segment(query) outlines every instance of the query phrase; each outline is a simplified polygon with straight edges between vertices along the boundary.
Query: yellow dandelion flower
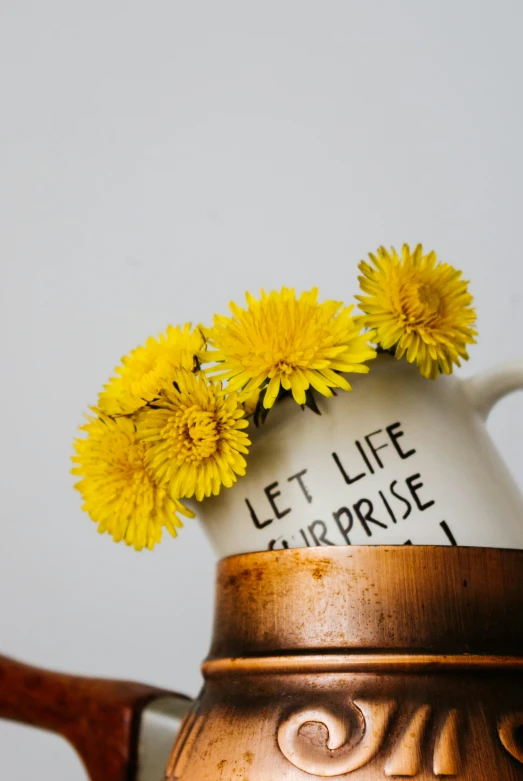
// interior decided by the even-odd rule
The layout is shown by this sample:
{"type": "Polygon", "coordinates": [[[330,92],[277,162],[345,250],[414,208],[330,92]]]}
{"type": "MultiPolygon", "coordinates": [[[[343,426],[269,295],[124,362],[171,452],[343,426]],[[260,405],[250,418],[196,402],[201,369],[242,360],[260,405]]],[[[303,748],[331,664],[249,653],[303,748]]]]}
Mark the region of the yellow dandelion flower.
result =
{"type": "Polygon", "coordinates": [[[258,389],[265,389],[264,408],[272,408],[281,388],[291,391],[296,402],[303,405],[306,401],[306,392],[311,386],[326,397],[332,396],[332,388],[352,389],[340,372],[366,373],[369,368],[362,363],[373,358],[375,353],[351,316],[352,306],[346,307],[339,301],[318,302],[318,289],[314,288],[297,298],[294,289],[284,288],[267,294],[262,290],[260,301],[246,293],[247,310],[230,303],[233,317],[215,316],[213,328],[205,332],[212,350],[207,351],[204,361],[215,361],[219,364],[212,368],[212,372],[219,372],[216,379],[228,381],[228,390],[242,391],[242,397],[249,395],[258,389]]]}
{"type": "Polygon", "coordinates": [[[408,361],[417,364],[423,377],[435,379],[440,371],[450,375],[454,364],[460,366],[460,358],[468,359],[467,345],[475,342],[475,311],[471,306],[473,299],[468,290],[468,282],[461,279],[461,272],[446,263],[438,263],[435,252],[424,255],[421,244],[412,252],[406,243],[400,258],[393,247],[390,253],[381,246],[376,255],[370,254],[371,264],[363,260],[359,266],[363,276],[359,277],[361,289],[366,295],[357,297],[364,315],[360,318],[364,325],[372,330],[371,339],[385,350],[395,349],[395,354],[398,359],[406,355],[408,361]]]}
{"type": "Polygon", "coordinates": [[[189,323],[182,328],[170,326],[158,338],[150,337],[143,346],[139,346],[121,359],[121,365],[116,367],[114,376],[105,387],[99,397],[99,408],[106,414],[111,415],[132,414],[147,403],[158,397],[161,390],[172,384],[174,371],[179,368],[192,370],[198,366],[204,347],[204,340],[199,328],[192,331],[189,323]]]}
{"type": "Polygon", "coordinates": [[[71,459],[75,465],[71,471],[82,478],[75,486],[84,499],[83,508],[98,525],[98,533],[109,533],[116,542],[122,541],[138,550],[146,547],[151,549],[161,541],[164,526],[174,538],[183,524],[177,514],[194,517],[193,513],[180,502],[170,496],[165,486],[160,485],[146,462],[147,446],[136,438],[136,428],[132,419],[121,417],[113,419],[100,413],[97,417],[88,416],[88,423],[80,427],[88,436],[76,439],[74,445],[76,453],[71,459]]]}
{"type": "Polygon", "coordinates": [[[259,388],[255,390],[242,398],[242,402],[246,417],[254,414],[256,410],[260,396],[259,388]]]}
{"type": "Polygon", "coordinates": [[[221,385],[209,380],[202,371],[198,375],[181,369],[176,375],[176,381],[172,387],[163,391],[161,399],[154,403],[154,407],[138,414],[138,437],[149,446],[146,461],[158,482],[168,485],[172,494],[181,497],[195,496],[198,501],[209,495],[219,493],[221,486],[230,487],[236,480],[238,475],[245,475],[246,462],[242,454],[247,454],[250,441],[243,430],[248,424],[244,417],[244,411],[235,393],[224,395],[221,390],[221,385]]]}

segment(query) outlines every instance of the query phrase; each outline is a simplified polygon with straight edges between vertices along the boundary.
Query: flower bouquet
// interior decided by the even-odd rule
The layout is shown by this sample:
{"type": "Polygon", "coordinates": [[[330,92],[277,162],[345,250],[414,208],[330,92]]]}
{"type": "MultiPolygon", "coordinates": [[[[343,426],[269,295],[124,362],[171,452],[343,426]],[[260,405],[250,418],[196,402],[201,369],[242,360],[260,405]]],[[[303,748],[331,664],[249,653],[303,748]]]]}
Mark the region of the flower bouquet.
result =
{"type": "Polygon", "coordinates": [[[215,315],[212,327],[173,326],[123,357],[88,416],[75,443],[73,473],[81,479],[75,484],[98,531],[140,550],[160,543],[164,528],[175,538],[185,517],[199,516],[219,555],[278,548],[358,544],[448,544],[523,547],[522,496],[488,436],[483,420],[496,399],[523,385],[523,367],[518,363],[463,382],[451,375],[477,337],[471,294],[459,271],[418,246],[412,251],[404,244],[401,254],[381,248],[360,264],[359,312],[339,301],[319,301],[317,288],[299,295],[287,287],[256,298],[247,293],[245,308],[231,302],[229,316],[215,315]]]}

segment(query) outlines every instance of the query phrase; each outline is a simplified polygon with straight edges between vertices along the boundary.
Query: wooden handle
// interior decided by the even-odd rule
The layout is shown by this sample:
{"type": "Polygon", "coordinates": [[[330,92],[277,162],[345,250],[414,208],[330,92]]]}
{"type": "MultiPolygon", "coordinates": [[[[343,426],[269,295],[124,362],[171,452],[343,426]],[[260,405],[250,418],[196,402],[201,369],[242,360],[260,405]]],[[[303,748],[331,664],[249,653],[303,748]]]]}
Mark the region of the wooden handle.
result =
{"type": "Polygon", "coordinates": [[[79,754],[92,781],[134,781],[136,771],[138,726],[143,707],[154,698],[172,693],[157,688],[135,683],[86,678],[52,672],[27,665],[0,655],[0,717],[51,731],[66,738],[79,754]]]}

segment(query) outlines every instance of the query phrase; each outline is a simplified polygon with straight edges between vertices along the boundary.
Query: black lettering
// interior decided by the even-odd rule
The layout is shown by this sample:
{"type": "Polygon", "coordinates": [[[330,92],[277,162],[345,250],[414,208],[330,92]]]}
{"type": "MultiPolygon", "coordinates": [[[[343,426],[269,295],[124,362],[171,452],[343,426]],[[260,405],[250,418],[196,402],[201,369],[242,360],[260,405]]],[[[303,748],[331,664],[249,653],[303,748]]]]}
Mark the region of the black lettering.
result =
{"type": "Polygon", "coordinates": [[[359,441],[356,440],[355,443],[356,447],[357,447],[371,474],[374,474],[374,470],[371,464],[366,455],[364,450],[359,441]]]}
{"type": "Polygon", "coordinates": [[[256,528],[262,529],[272,523],[274,519],[272,518],[268,519],[264,521],[259,521],[253,508],[251,504],[248,499],[244,499],[247,505],[250,513],[251,518],[256,528]]]}
{"type": "Polygon", "coordinates": [[[286,540],[281,538],[278,538],[279,539],[274,539],[270,541],[268,546],[268,550],[275,550],[276,545],[280,539],[282,540],[282,549],[286,549],[290,548],[286,540]]]}
{"type": "Polygon", "coordinates": [[[403,516],[403,519],[405,519],[411,514],[412,508],[410,502],[394,490],[395,486],[396,486],[398,481],[396,480],[391,483],[390,488],[389,489],[392,495],[401,501],[407,506],[407,510],[403,516]]]}
{"type": "Polygon", "coordinates": [[[349,532],[351,531],[353,524],[353,517],[349,509],[344,506],[337,511],[333,513],[333,517],[343,537],[348,545],[350,545],[349,532]],[[340,518],[344,515],[347,519],[347,525],[343,526],[340,518]]]}
{"type": "Polygon", "coordinates": [[[300,533],[302,536],[304,540],[307,547],[310,547],[310,545],[307,537],[303,529],[300,529],[300,533]]]}
{"type": "Polygon", "coordinates": [[[435,500],[431,500],[423,504],[422,504],[417,494],[418,490],[423,487],[424,484],[421,482],[414,484],[414,481],[420,478],[422,476],[420,474],[416,474],[406,478],[405,482],[408,486],[412,496],[419,510],[423,511],[428,508],[435,504],[435,500]]]}
{"type": "MultiPolygon", "coordinates": [[[[451,545],[456,546],[457,546],[457,544],[456,540],[449,527],[446,521],[441,521],[440,525],[451,543],[451,545]]],[[[466,586],[467,581],[464,581],[464,585],[466,586]]]]}
{"type": "Polygon", "coordinates": [[[393,512],[383,492],[381,490],[378,492],[393,522],[393,523],[397,523],[397,521],[393,512]]]}
{"type": "Polygon", "coordinates": [[[302,479],[303,475],[307,473],[307,469],[303,469],[303,470],[296,474],[288,478],[288,482],[289,482],[295,479],[297,480],[304,495],[308,503],[312,503],[312,497],[304,483],[302,479]]]}
{"type": "Polygon", "coordinates": [[[308,526],[308,530],[317,546],[320,546],[322,543],[326,545],[334,545],[336,544],[331,542],[326,538],[327,532],[327,527],[325,523],[321,520],[317,520],[308,526]],[[321,535],[317,536],[314,530],[318,526],[322,528],[321,535]]]}
{"type": "Polygon", "coordinates": [[[360,474],[353,478],[349,477],[339,459],[338,455],[333,451],[332,456],[341,473],[344,478],[345,482],[349,485],[366,476],[366,472],[360,473],[360,474]]]}
{"type": "Polygon", "coordinates": [[[404,436],[404,432],[400,431],[394,434],[394,430],[398,428],[402,423],[398,422],[386,427],[386,430],[390,438],[392,443],[400,457],[400,458],[405,459],[416,453],[416,449],[412,449],[407,452],[403,452],[397,440],[404,436]]]}
{"type": "Polygon", "coordinates": [[[278,486],[278,482],[274,482],[265,488],[264,491],[269,501],[274,512],[275,512],[276,518],[280,519],[292,511],[290,507],[282,511],[279,510],[275,502],[275,498],[281,495],[281,491],[277,490],[273,490],[278,486]]]}
{"type": "Polygon", "coordinates": [[[352,506],[353,508],[363,526],[367,536],[373,536],[368,524],[369,521],[383,528],[388,528],[387,525],[372,517],[373,510],[374,510],[372,502],[366,499],[362,499],[352,506]],[[365,504],[367,505],[367,509],[366,513],[361,512],[361,507],[365,504]]]}
{"type": "Polygon", "coordinates": [[[370,434],[365,436],[365,440],[367,444],[372,452],[380,468],[383,468],[383,463],[378,455],[378,451],[388,446],[388,443],[382,444],[381,446],[375,447],[372,443],[370,438],[382,432],[383,428],[378,430],[370,434]]]}

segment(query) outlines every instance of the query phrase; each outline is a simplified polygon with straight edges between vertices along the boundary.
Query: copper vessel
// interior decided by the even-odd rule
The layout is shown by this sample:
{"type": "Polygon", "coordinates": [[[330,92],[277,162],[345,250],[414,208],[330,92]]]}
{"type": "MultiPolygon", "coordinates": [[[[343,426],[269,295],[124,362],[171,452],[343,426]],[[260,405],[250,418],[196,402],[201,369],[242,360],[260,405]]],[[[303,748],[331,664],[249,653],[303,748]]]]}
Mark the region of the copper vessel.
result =
{"type": "Polygon", "coordinates": [[[509,550],[404,546],[400,547],[340,547],[291,550],[235,556],[219,562],[214,633],[210,654],[203,666],[205,685],[180,731],[166,776],[171,781],[292,781],[345,777],[360,781],[374,781],[389,777],[447,777],[470,781],[523,779],[523,552],[509,550]]]}
{"type": "MultiPolygon", "coordinates": [[[[445,778],[470,781],[523,780],[523,551],[451,547],[346,547],[293,549],[241,555],[222,560],[218,565],[214,632],[210,653],[203,665],[205,683],[199,698],[192,704],[179,731],[167,769],[167,781],[309,781],[328,778],[376,781],[389,777],[445,778]]],[[[46,673],[0,658],[0,717],[15,719],[60,732],[77,748],[93,781],[162,781],[166,758],[154,774],[142,774],[137,763],[136,726],[147,702],[166,693],[136,684],[96,681],[46,673]]]]}

